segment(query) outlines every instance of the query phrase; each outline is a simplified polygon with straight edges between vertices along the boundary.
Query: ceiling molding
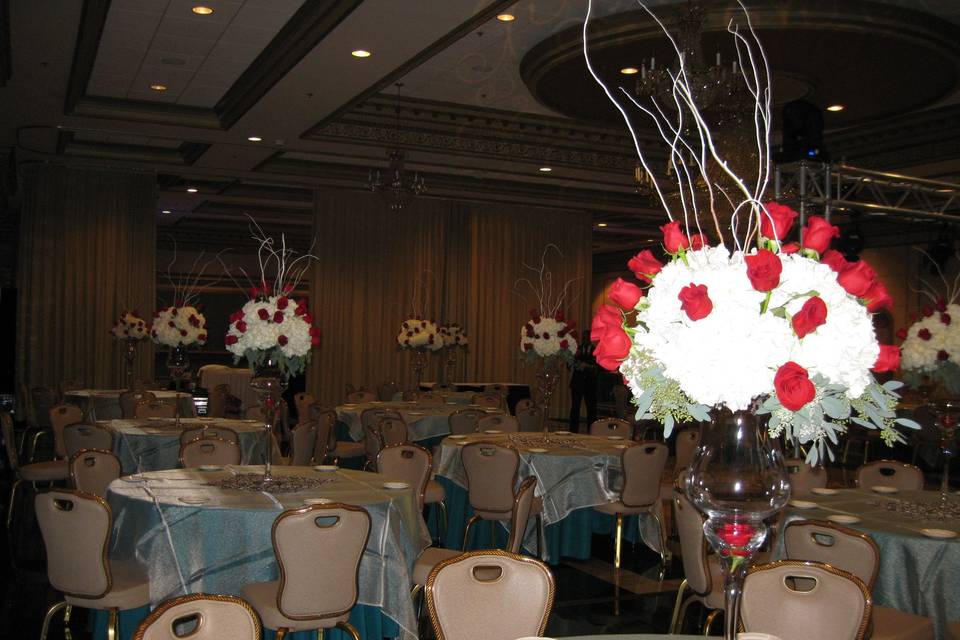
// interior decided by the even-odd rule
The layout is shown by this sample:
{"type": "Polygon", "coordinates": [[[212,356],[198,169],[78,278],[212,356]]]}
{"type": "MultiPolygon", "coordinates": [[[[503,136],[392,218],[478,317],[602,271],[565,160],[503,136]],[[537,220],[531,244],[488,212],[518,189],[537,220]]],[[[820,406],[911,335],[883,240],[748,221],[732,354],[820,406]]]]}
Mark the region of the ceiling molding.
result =
{"type": "Polygon", "coordinates": [[[112,0],[84,0],[67,88],[63,112],[67,115],[73,115],[77,109],[80,99],[84,97],[93,68],[112,0]]]}
{"type": "Polygon", "coordinates": [[[61,131],[57,139],[58,153],[62,156],[151,163],[175,164],[186,166],[192,165],[211,145],[185,142],[174,148],[101,142],[85,140],[78,140],[73,131],[61,131]]]}
{"type": "Polygon", "coordinates": [[[0,0],[0,87],[6,86],[12,74],[12,54],[10,34],[10,11],[9,0],[0,0]]]}

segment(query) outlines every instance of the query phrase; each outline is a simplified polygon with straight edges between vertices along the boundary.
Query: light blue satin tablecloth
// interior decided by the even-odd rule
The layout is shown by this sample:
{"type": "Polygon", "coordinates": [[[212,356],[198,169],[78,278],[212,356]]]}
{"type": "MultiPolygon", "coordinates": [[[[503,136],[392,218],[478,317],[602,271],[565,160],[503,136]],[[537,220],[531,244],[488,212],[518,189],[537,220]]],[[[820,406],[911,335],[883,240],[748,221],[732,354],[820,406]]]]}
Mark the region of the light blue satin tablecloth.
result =
{"type": "Polygon", "coordinates": [[[469,407],[488,413],[504,413],[499,409],[476,407],[472,405],[426,403],[406,401],[377,402],[345,404],[335,408],[339,421],[347,426],[351,438],[356,441],[362,441],[364,436],[361,415],[364,410],[371,408],[381,408],[398,412],[407,424],[409,439],[417,442],[444,436],[450,434],[449,417],[452,413],[469,407]]]}
{"type": "MultiPolygon", "coordinates": [[[[471,403],[473,398],[477,392],[469,391],[433,391],[432,393],[441,397],[446,404],[451,404],[466,405],[471,403]]],[[[390,399],[396,403],[403,401],[403,392],[398,392],[390,399]]]]}
{"type": "MultiPolygon", "coordinates": [[[[107,389],[84,389],[64,392],[65,400],[81,407],[84,411],[87,420],[103,420],[118,419],[123,417],[119,403],[119,397],[126,389],[113,390],[107,389]]],[[[171,403],[177,400],[182,416],[195,416],[193,397],[190,393],[165,390],[150,390],[157,400],[163,403],[171,403]]]]}

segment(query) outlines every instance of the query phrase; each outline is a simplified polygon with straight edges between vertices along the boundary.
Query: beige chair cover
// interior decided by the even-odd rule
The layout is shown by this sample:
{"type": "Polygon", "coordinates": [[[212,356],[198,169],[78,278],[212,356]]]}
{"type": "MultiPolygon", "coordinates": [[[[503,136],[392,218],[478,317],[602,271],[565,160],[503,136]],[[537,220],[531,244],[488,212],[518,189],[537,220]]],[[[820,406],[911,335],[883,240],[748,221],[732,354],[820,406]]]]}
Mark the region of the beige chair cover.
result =
{"type": "Polygon", "coordinates": [[[521,411],[531,406],[535,406],[534,400],[531,398],[524,398],[517,401],[514,408],[514,415],[517,415],[521,411]]]}
{"type": "Polygon", "coordinates": [[[615,418],[604,418],[594,421],[589,428],[589,435],[594,436],[617,436],[626,439],[631,439],[632,435],[632,424],[626,420],[615,418]]]}
{"type": "Polygon", "coordinates": [[[828,479],[826,469],[822,466],[812,467],[806,463],[803,459],[785,459],[784,463],[789,475],[789,479],[791,486],[792,495],[796,496],[809,494],[813,488],[822,488],[826,487],[828,479]]]}
{"type": "Polygon", "coordinates": [[[230,394],[230,388],[228,384],[219,384],[212,389],[208,395],[207,412],[207,417],[216,418],[222,418],[226,417],[226,411],[227,399],[230,394]]]}
{"type": "Polygon", "coordinates": [[[857,485],[862,488],[867,488],[880,485],[892,486],[902,490],[922,490],[924,485],[924,476],[920,469],[912,465],[896,461],[882,460],[863,465],[857,472],[857,485]]]}
{"type": "Polygon", "coordinates": [[[74,453],[70,459],[69,465],[71,481],[78,491],[106,498],[106,492],[110,483],[121,476],[121,466],[118,458],[110,450],[96,449],[83,449],[74,453]]]}
{"type": "Polygon", "coordinates": [[[78,452],[85,449],[97,449],[109,451],[113,451],[114,435],[112,430],[107,427],[97,424],[89,424],[80,422],[66,426],[63,431],[63,438],[67,456],[72,457],[78,452]]]}
{"type": "Polygon", "coordinates": [[[480,393],[474,394],[471,400],[472,404],[486,407],[501,408],[503,403],[503,397],[498,393],[488,393],[480,393]]]}
{"type": "Polygon", "coordinates": [[[136,418],[171,418],[175,417],[177,408],[175,404],[171,403],[164,403],[157,400],[147,400],[138,402],[136,409],[136,418]]]}
{"type": "Polygon", "coordinates": [[[313,457],[317,438],[317,426],[316,422],[308,421],[302,421],[295,426],[292,432],[290,458],[290,464],[296,466],[306,466],[310,464],[313,457]]]}
{"type": "Polygon", "coordinates": [[[56,457],[63,459],[69,457],[64,440],[64,430],[67,425],[83,422],[83,411],[78,407],[74,405],[64,404],[60,404],[50,408],[48,412],[49,416],[49,420],[54,434],[55,450],[56,457]]]}
{"type": "Polygon", "coordinates": [[[700,432],[699,428],[689,428],[678,431],[675,446],[676,454],[674,473],[676,474],[689,467],[700,441],[700,432]]]}
{"type": "Polygon", "coordinates": [[[424,504],[424,497],[431,474],[432,466],[432,457],[429,451],[419,446],[410,444],[395,444],[384,446],[377,456],[377,472],[391,479],[408,483],[416,492],[419,508],[422,512],[424,504]]]}
{"type": "Polygon", "coordinates": [[[515,433],[520,431],[520,425],[517,418],[508,414],[487,414],[478,421],[478,430],[482,432],[486,430],[496,430],[507,433],[515,433]]]}
{"type": "Polygon", "coordinates": [[[149,391],[140,389],[132,391],[126,391],[120,394],[119,399],[119,403],[122,417],[126,419],[131,419],[136,417],[137,406],[140,402],[147,401],[152,401],[156,400],[156,396],[149,391]]]}
{"type": "Polygon", "coordinates": [[[185,429],[181,432],[179,439],[180,445],[199,438],[217,438],[239,444],[239,437],[236,431],[227,427],[202,427],[193,427],[185,429]]]}
{"type": "Polygon", "coordinates": [[[533,432],[541,430],[543,426],[542,416],[543,414],[542,410],[538,407],[531,405],[521,410],[517,410],[515,416],[521,432],[533,432]]]}
{"type": "Polygon", "coordinates": [[[481,417],[486,415],[484,412],[472,409],[462,409],[451,413],[448,419],[451,434],[456,435],[465,435],[475,433],[478,429],[478,423],[481,417]]]}
{"type": "Polygon", "coordinates": [[[516,450],[489,443],[479,443],[466,444],[461,451],[461,458],[467,481],[469,502],[477,515],[484,519],[497,520],[508,520],[512,511],[515,498],[514,489],[519,463],[519,455],[516,450]]]}
{"type": "Polygon", "coordinates": [[[199,593],[171,599],[163,603],[142,621],[134,635],[133,640],[221,640],[260,640],[262,632],[258,615],[247,602],[238,597],[223,595],[211,595],[199,593]],[[183,624],[190,625],[188,635],[180,631],[183,624]]]}
{"type": "Polygon", "coordinates": [[[351,403],[371,402],[377,400],[377,396],[374,392],[367,390],[359,390],[348,393],[346,397],[346,402],[351,403]]]}
{"type": "Polygon", "coordinates": [[[407,425],[401,417],[382,417],[377,426],[383,446],[388,446],[407,443],[409,441],[407,425]]]}
{"type": "Polygon", "coordinates": [[[180,463],[183,468],[194,468],[206,465],[213,465],[220,466],[241,464],[241,453],[240,448],[236,443],[218,438],[198,438],[181,445],[179,455],[180,463]]]}
{"type": "Polygon", "coordinates": [[[304,422],[309,420],[309,406],[316,401],[315,397],[311,394],[306,392],[299,392],[294,395],[294,405],[297,411],[297,419],[298,423],[304,422]]]}

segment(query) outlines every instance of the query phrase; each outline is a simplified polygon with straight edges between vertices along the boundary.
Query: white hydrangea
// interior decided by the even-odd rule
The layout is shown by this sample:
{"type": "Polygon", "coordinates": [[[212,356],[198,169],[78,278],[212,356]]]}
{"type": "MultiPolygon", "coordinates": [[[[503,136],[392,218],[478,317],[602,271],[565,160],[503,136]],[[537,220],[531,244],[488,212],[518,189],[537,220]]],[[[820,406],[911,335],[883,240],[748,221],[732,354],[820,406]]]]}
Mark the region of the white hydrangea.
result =
{"type": "Polygon", "coordinates": [[[125,339],[139,340],[147,337],[150,333],[150,325],[143,319],[132,312],[124,310],[117,323],[111,329],[111,334],[117,339],[125,339]]]}
{"type": "Polygon", "coordinates": [[[302,300],[298,303],[284,296],[272,296],[248,301],[241,310],[232,316],[225,340],[225,347],[239,359],[248,351],[267,351],[275,348],[288,358],[299,358],[307,355],[315,342],[319,342],[319,331],[311,327],[312,319],[306,309],[306,302],[302,300]]]}
{"type": "Polygon", "coordinates": [[[545,358],[567,352],[567,356],[572,356],[577,350],[578,344],[566,322],[550,317],[541,317],[529,320],[521,329],[520,336],[520,349],[523,354],[532,351],[537,355],[545,358]]]}
{"type": "Polygon", "coordinates": [[[422,349],[436,351],[443,347],[443,342],[437,324],[432,321],[419,318],[408,318],[402,322],[401,328],[396,339],[401,348],[422,349]]]}
{"type": "Polygon", "coordinates": [[[907,371],[929,373],[936,370],[945,361],[940,359],[942,352],[946,354],[948,361],[960,366],[960,305],[952,303],[946,306],[945,312],[934,311],[930,316],[923,317],[908,328],[906,337],[901,348],[901,368],[907,371]],[[929,336],[929,339],[923,339],[920,335],[929,336]]]}
{"type": "Polygon", "coordinates": [[[468,339],[466,333],[459,324],[455,323],[439,326],[439,334],[444,347],[461,346],[468,346],[468,339]]]}
{"type": "Polygon", "coordinates": [[[169,347],[188,346],[196,343],[201,345],[205,344],[207,337],[205,318],[194,306],[175,307],[171,306],[157,312],[152,326],[151,335],[155,343],[169,347]]]}
{"type": "Polygon", "coordinates": [[[870,316],[865,307],[841,288],[831,267],[798,255],[780,255],[783,267],[780,284],[772,293],[769,310],[783,305],[790,316],[797,313],[814,290],[828,308],[826,322],[801,340],[797,338],[788,319],[759,311],[766,294],[752,289],[742,252],[730,253],[721,246],[686,253],[686,262],[677,259],[663,267],[646,297],[638,305],[638,325],[630,354],[621,368],[635,396],[642,392],[633,376],[643,368],[640,363],[651,359],[662,364],[664,376],[677,381],[690,399],[708,406],[724,405],[733,410],[746,409],[754,397],[773,393],[773,379],[779,367],[790,360],[807,369],[811,377],[819,373],[831,382],[848,387],[850,397],[859,397],[871,380],[870,370],[880,353],[870,316]],[[692,322],[681,308],[679,291],[690,284],[706,285],[713,308],[708,317],[692,322]]]}

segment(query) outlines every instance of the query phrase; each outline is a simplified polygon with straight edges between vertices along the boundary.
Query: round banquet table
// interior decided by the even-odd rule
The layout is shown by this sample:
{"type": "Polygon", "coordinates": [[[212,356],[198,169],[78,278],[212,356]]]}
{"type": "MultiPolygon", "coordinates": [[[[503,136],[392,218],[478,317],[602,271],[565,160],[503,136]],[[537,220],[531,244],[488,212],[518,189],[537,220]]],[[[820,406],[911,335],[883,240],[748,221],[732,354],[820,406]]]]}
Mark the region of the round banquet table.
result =
{"type": "MultiPolygon", "coordinates": [[[[104,420],[122,418],[122,413],[119,402],[120,395],[128,390],[125,389],[84,389],[68,391],[64,395],[67,400],[80,406],[88,420],[104,420]]],[[[161,403],[169,403],[178,402],[182,416],[195,416],[195,411],[192,395],[188,393],[164,390],[149,390],[161,403]]]]}
{"type": "MultiPolygon", "coordinates": [[[[591,507],[618,499],[623,480],[621,460],[622,451],[637,444],[621,438],[572,434],[564,431],[552,432],[545,438],[541,432],[501,433],[489,432],[444,438],[435,457],[436,476],[446,489],[449,516],[444,546],[461,545],[466,520],[472,515],[467,493],[467,481],[460,457],[461,446],[473,442],[489,442],[515,449],[520,453],[519,480],[534,475],[537,479],[536,495],[543,499],[542,517],[546,530],[546,559],[555,563],[562,557],[589,558],[592,533],[610,533],[613,529],[614,517],[596,511],[591,507]]],[[[633,516],[625,520],[625,539],[637,540],[637,532],[650,548],[660,550],[655,518],[633,516]]],[[[472,546],[479,549],[488,544],[486,526],[475,526],[471,538],[472,546]]],[[[531,525],[527,530],[523,547],[532,553],[536,548],[536,529],[531,525]]],[[[505,537],[505,528],[498,535],[505,537]]]]}
{"type": "MultiPolygon", "coordinates": [[[[477,392],[469,391],[433,391],[432,393],[442,398],[446,404],[465,405],[470,404],[477,392]]],[[[399,402],[403,401],[403,392],[396,392],[392,398],[392,402],[399,402]]]]}
{"type": "MultiPolygon", "coordinates": [[[[873,599],[876,604],[930,617],[934,623],[936,638],[944,637],[947,622],[960,618],[960,577],[956,570],[960,563],[960,538],[936,539],[925,536],[920,529],[941,529],[960,532],[960,516],[941,519],[930,517],[929,510],[940,503],[940,493],[935,491],[901,491],[895,494],[879,494],[867,489],[836,489],[834,495],[808,495],[803,499],[815,503],[817,507],[800,509],[789,505],[786,517],[787,521],[803,519],[826,519],[832,515],[844,514],[860,518],[860,522],[842,525],[868,533],[879,545],[881,561],[878,575],[873,588],[873,599]]],[[[950,495],[947,501],[954,513],[960,514],[960,496],[950,495]]]]}
{"type": "Polygon", "coordinates": [[[363,441],[364,434],[361,418],[362,411],[371,408],[381,408],[396,411],[402,416],[408,427],[409,439],[413,441],[421,441],[448,435],[450,431],[448,418],[454,412],[468,408],[475,409],[489,413],[504,413],[499,409],[474,405],[426,403],[414,401],[374,401],[361,403],[351,403],[340,405],[335,408],[339,421],[345,424],[351,437],[356,441],[363,441]]]}
{"type": "Polygon", "coordinates": [[[174,419],[119,419],[98,421],[115,432],[113,451],[120,461],[123,474],[172,469],[179,467],[180,434],[184,428],[205,427],[209,429],[230,428],[238,434],[242,464],[263,463],[265,448],[262,422],[258,420],[245,420],[202,418],[183,418],[179,429],[174,419]]]}
{"type": "MultiPolygon", "coordinates": [[[[431,543],[411,489],[391,490],[381,488],[386,476],[350,470],[318,471],[310,467],[274,467],[275,476],[299,475],[318,480],[324,484],[294,493],[251,492],[213,487],[207,483],[239,473],[262,473],[262,466],[245,466],[212,471],[186,469],[154,472],[118,479],[109,486],[107,500],[115,516],[110,558],[135,560],[145,567],[149,580],[152,607],[170,597],[199,592],[239,595],[241,588],[248,583],[279,579],[271,538],[272,523],[283,510],[303,507],[308,498],[323,498],[364,507],[371,516],[370,538],[359,567],[359,599],[349,620],[360,629],[367,629],[363,637],[398,637],[408,640],[416,639],[416,614],[409,596],[412,566],[419,553],[431,543]]],[[[329,635],[339,639],[338,631],[329,635]]]]}
{"type": "Polygon", "coordinates": [[[661,639],[680,640],[702,640],[703,636],[677,635],[645,634],[612,634],[610,635],[572,636],[557,636],[555,640],[657,640],[661,639]]]}

